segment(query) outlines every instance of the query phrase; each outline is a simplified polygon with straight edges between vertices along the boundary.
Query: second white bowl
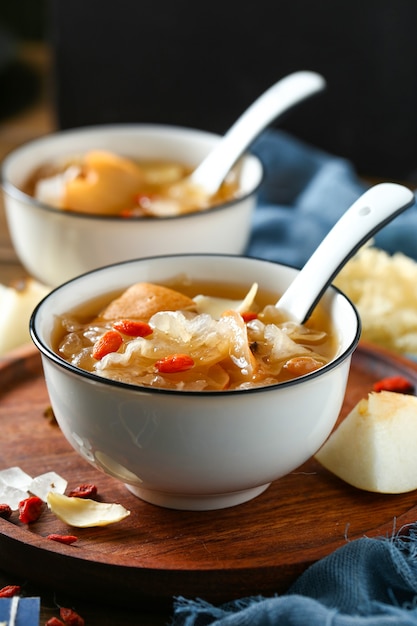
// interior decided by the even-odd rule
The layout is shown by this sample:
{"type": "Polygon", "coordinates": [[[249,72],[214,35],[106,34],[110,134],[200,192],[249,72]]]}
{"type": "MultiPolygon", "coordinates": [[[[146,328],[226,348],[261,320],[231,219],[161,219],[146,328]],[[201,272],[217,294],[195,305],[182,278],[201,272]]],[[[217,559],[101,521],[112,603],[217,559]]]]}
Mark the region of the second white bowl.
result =
{"type": "Polygon", "coordinates": [[[127,218],[90,215],[60,210],[41,203],[22,191],[22,186],[30,174],[40,165],[61,157],[94,149],[104,149],[137,159],[161,159],[183,162],[196,167],[220,139],[220,136],[198,130],[168,126],[134,124],[128,125],[101,126],[57,132],[33,141],[15,150],[4,160],[2,168],[2,183],[6,216],[11,238],[19,259],[31,275],[47,285],[54,286],[85,272],[108,264],[151,255],[199,252],[241,254],[244,250],[250,235],[252,213],[256,203],[256,195],[263,176],[262,164],[257,157],[248,154],[243,161],[239,179],[240,191],[239,198],[206,211],[165,218],[127,218]]]}

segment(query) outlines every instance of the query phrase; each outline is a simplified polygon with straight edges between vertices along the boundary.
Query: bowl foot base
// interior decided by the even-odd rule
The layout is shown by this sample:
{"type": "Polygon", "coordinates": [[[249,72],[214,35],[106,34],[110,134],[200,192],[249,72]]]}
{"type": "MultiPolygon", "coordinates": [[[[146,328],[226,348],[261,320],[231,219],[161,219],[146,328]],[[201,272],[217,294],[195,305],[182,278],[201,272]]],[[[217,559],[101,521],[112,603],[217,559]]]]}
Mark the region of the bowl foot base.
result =
{"type": "Polygon", "coordinates": [[[250,500],[258,496],[268,488],[270,483],[242,491],[221,494],[206,495],[174,494],[146,489],[133,485],[126,484],[127,489],[133,494],[146,502],[166,508],[181,510],[199,511],[223,509],[241,504],[250,500]]]}

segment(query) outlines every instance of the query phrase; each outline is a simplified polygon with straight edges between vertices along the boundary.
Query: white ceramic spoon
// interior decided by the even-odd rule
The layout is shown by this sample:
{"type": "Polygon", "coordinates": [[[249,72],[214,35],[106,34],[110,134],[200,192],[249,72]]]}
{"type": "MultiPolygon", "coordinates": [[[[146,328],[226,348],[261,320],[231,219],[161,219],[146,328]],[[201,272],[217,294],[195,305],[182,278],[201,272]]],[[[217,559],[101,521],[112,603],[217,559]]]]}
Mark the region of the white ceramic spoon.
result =
{"type": "Polygon", "coordinates": [[[401,185],[393,183],[382,183],[372,187],[356,200],[337,222],[327,235],[276,304],[289,318],[303,324],[308,318],[326,289],[343,266],[364,243],[397,215],[414,203],[414,194],[407,188],[401,185]]]}
{"type": "Polygon", "coordinates": [[[324,88],[325,84],[324,78],[315,72],[305,71],[300,71],[289,75],[279,81],[262,94],[242,115],[232,126],[217,145],[194,171],[189,178],[192,183],[202,187],[210,195],[216,192],[232,167],[258,135],[275,119],[291,107],[307,97],[324,88]]]}

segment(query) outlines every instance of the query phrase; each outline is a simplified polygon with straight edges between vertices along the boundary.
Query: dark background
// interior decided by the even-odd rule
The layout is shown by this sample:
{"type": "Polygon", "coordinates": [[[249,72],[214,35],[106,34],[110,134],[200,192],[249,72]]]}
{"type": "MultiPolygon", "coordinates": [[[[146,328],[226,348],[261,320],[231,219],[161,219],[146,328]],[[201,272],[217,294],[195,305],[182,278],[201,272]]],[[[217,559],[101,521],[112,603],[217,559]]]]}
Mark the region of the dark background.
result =
{"type": "Polygon", "coordinates": [[[417,2],[413,0],[321,0],[315,3],[309,0],[275,1],[211,0],[205,3],[188,0],[70,0],[29,1],[12,5],[26,5],[26,13],[38,5],[35,20],[19,18],[25,35],[33,36],[36,29],[52,44],[54,53],[53,90],[59,126],[63,128],[110,122],[152,122],[184,125],[224,133],[236,118],[260,93],[285,74],[299,69],[311,69],[324,74],[328,84],[327,91],[300,105],[279,122],[279,127],[312,144],[350,159],[361,174],[413,182],[417,176],[417,2]]]}
{"type": "Polygon", "coordinates": [[[40,92],[40,78],[29,64],[19,57],[19,48],[21,44],[28,41],[33,42],[43,41],[46,37],[47,9],[46,4],[47,0],[20,0],[14,1],[0,0],[0,123],[9,117],[18,114],[37,100],[40,92]]]}

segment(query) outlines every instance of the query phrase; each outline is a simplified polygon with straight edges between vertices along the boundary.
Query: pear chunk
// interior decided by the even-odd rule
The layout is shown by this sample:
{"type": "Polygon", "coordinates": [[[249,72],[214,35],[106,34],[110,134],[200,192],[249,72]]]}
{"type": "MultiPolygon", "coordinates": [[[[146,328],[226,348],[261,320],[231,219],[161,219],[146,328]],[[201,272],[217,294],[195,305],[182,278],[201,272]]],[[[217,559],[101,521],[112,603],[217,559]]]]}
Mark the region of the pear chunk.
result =
{"type": "Polygon", "coordinates": [[[133,285],[128,288],[117,298],[111,301],[101,313],[100,318],[107,320],[126,318],[138,319],[147,321],[156,313],[160,311],[173,311],[194,308],[195,304],[193,300],[187,296],[177,291],[161,285],[151,283],[141,282],[133,285]]]}
{"type": "Polygon", "coordinates": [[[30,343],[29,326],[29,320],[33,310],[40,300],[48,294],[50,289],[46,286],[33,279],[29,278],[13,286],[0,285],[0,355],[1,355],[26,343],[30,343]]]}
{"type": "Polygon", "coordinates": [[[396,392],[383,391],[370,393],[366,399],[361,399],[340,425],[330,436],[314,457],[328,470],[346,482],[360,489],[374,492],[392,494],[408,492],[417,489],[417,397],[396,392]]]}

